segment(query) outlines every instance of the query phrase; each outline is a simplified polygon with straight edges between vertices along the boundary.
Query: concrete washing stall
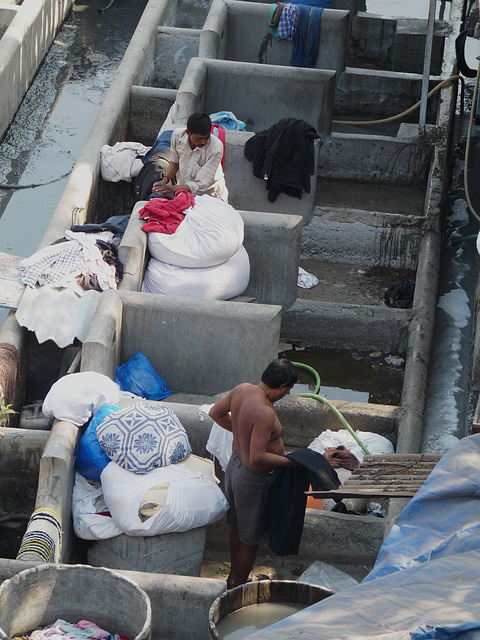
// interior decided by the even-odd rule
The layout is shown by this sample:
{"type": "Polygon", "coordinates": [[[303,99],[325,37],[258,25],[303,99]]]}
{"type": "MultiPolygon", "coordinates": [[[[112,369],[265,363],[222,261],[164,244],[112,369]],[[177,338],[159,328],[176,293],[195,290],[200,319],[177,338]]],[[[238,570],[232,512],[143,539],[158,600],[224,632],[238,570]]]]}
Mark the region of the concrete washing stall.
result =
{"type": "MultiPolygon", "coordinates": [[[[302,217],[295,215],[283,215],[243,211],[239,211],[244,221],[244,246],[249,256],[250,264],[250,279],[247,289],[240,298],[246,297],[262,304],[271,304],[286,307],[290,306],[296,301],[298,268],[302,227],[302,217]]],[[[148,258],[147,235],[141,228],[145,221],[138,219],[138,212],[145,203],[139,201],[135,206],[119,249],[119,256],[124,268],[124,277],[118,289],[128,291],[140,291],[141,286],[148,258]]]]}

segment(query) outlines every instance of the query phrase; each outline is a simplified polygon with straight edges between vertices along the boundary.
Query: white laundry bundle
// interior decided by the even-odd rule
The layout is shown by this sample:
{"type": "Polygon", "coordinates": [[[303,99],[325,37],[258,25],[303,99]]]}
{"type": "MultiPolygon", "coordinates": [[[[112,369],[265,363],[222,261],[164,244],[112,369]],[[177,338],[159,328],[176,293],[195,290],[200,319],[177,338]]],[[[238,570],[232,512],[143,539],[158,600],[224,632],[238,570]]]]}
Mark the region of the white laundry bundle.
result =
{"type": "Polygon", "coordinates": [[[64,376],[54,383],[44,399],[42,410],[46,416],[52,416],[59,420],[69,421],[78,426],[85,424],[102,406],[119,404],[119,391],[117,386],[110,378],[97,372],[85,371],[64,376]]]}
{"type": "Polygon", "coordinates": [[[123,181],[131,182],[138,174],[143,166],[141,157],[148,152],[150,148],[136,142],[117,142],[113,146],[103,145],[100,153],[102,178],[106,181],[116,182],[123,181]]]}
{"type": "Polygon", "coordinates": [[[101,472],[101,484],[91,484],[77,473],[73,496],[72,510],[75,532],[82,539],[105,539],[124,533],[133,536],[151,536],[165,533],[186,531],[212,523],[222,518],[228,508],[227,500],[215,481],[212,462],[191,455],[182,462],[155,469],[144,475],[133,474],[112,462],[101,472]],[[99,515],[106,509],[111,515],[99,515]]]}
{"type": "Polygon", "coordinates": [[[211,267],[223,263],[236,254],[242,245],[244,234],[244,225],[242,217],[232,206],[221,200],[208,195],[195,196],[195,204],[188,209],[185,217],[173,234],[168,234],[153,232],[148,232],[148,248],[151,256],[155,259],[171,265],[182,267],[196,268],[211,267]]]}
{"type": "Polygon", "coordinates": [[[250,262],[246,251],[242,245],[239,250],[229,259],[224,263],[210,267],[196,268],[191,268],[175,266],[154,259],[150,259],[143,281],[141,291],[146,292],[214,300],[227,300],[242,294],[248,286],[250,275],[250,262]]]}

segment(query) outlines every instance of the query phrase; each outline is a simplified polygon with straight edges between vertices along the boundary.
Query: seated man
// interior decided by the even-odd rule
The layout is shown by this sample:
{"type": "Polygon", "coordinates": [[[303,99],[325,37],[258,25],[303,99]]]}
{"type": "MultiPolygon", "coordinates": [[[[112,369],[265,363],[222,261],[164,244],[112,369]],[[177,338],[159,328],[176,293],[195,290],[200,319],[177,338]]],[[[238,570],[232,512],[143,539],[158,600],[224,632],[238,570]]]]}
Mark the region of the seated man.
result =
{"type": "Polygon", "coordinates": [[[227,201],[228,195],[221,163],[223,155],[223,143],[216,137],[211,135],[211,121],[209,115],[202,113],[193,113],[187,121],[187,128],[178,128],[173,131],[171,142],[171,153],[169,166],[164,177],[159,181],[153,184],[152,192],[156,195],[161,194],[168,196],[179,190],[186,190],[194,195],[201,195],[206,194],[227,201]],[[177,173],[177,185],[171,185],[170,181],[177,173]]]}

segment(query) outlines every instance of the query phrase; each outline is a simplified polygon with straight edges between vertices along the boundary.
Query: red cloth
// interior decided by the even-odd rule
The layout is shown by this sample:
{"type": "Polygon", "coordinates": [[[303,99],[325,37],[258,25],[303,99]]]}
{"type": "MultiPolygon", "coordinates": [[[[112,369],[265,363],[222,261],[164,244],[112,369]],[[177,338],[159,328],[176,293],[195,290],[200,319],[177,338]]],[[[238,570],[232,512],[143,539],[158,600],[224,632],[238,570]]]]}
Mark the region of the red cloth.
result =
{"type": "Polygon", "coordinates": [[[149,218],[148,222],[142,226],[142,230],[146,232],[156,232],[168,234],[173,234],[185,217],[184,211],[195,204],[194,196],[186,190],[180,190],[175,193],[173,200],[162,198],[152,198],[139,212],[139,219],[149,218]]]}
{"type": "Polygon", "coordinates": [[[222,169],[224,169],[225,151],[225,128],[222,127],[216,123],[212,123],[211,132],[212,134],[217,136],[219,138],[223,145],[223,153],[221,163],[222,169]]]}

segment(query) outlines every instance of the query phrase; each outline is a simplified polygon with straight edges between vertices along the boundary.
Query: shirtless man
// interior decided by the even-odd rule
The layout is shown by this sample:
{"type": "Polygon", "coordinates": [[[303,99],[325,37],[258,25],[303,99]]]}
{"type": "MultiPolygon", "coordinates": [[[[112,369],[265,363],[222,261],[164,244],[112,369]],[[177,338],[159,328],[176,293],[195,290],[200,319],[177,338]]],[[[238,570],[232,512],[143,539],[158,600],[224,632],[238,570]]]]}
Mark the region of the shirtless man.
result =
{"type": "Polygon", "coordinates": [[[231,528],[230,540],[231,568],[227,583],[228,589],[247,582],[259,544],[264,541],[265,530],[262,521],[263,502],[270,483],[272,469],[279,466],[294,467],[295,463],[286,457],[282,436],[282,427],[273,407],[273,403],[287,395],[297,380],[297,373],[292,363],[286,359],[272,361],[265,370],[258,385],[246,383],[237,386],[213,406],[209,414],[215,422],[233,433],[233,451],[225,473],[225,491],[230,507],[226,518],[231,528]]]}

